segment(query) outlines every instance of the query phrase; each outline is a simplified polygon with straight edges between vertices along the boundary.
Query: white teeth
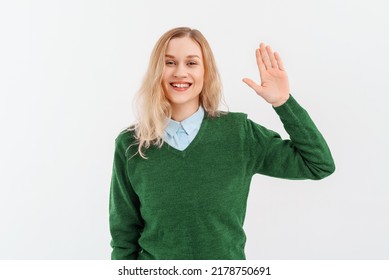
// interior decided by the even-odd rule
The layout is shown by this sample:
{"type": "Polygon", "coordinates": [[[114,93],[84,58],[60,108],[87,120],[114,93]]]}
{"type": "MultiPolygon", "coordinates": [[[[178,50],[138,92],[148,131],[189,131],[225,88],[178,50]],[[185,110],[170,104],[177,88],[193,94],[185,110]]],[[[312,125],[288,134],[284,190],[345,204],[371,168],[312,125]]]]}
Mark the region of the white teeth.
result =
{"type": "Polygon", "coordinates": [[[189,84],[172,84],[173,87],[183,88],[187,88],[191,85],[189,84]]]}

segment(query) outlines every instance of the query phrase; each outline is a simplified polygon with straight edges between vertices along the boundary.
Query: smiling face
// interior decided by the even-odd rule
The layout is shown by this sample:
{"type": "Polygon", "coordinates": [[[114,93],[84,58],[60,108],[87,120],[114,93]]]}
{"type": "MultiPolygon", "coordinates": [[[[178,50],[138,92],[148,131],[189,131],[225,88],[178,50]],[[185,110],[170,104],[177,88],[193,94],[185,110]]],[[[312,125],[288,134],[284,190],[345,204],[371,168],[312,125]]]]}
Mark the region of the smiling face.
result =
{"type": "Polygon", "coordinates": [[[162,84],[164,92],[172,107],[172,118],[178,121],[181,121],[196,112],[199,106],[199,95],[203,88],[204,78],[204,66],[202,54],[200,47],[195,41],[188,37],[181,38],[173,38],[168,44],[165,56],[165,65],[162,77],[162,84]]]}

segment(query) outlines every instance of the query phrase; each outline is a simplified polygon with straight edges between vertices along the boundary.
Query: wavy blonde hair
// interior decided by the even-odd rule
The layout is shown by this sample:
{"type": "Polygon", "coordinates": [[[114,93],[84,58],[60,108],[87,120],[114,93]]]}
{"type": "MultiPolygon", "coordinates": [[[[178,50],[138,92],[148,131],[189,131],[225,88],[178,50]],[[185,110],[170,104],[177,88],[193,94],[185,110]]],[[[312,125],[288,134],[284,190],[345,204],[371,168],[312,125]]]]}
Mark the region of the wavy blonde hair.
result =
{"type": "Polygon", "coordinates": [[[204,109],[208,117],[217,117],[222,113],[218,109],[223,97],[221,81],[220,77],[212,51],[209,44],[200,31],[186,27],[178,27],[168,31],[161,36],[154,47],[150,57],[149,65],[140,88],[134,100],[137,108],[137,123],[126,130],[135,131],[135,142],[131,145],[138,145],[138,152],[142,158],[147,159],[144,153],[143,149],[148,149],[151,145],[162,146],[164,142],[163,137],[166,124],[166,118],[171,118],[172,113],[172,109],[170,104],[164,93],[162,85],[162,77],[165,65],[165,55],[168,44],[173,38],[177,38],[188,37],[197,42],[201,49],[203,57],[204,67],[204,79],[203,88],[199,96],[200,103],[204,109]]]}

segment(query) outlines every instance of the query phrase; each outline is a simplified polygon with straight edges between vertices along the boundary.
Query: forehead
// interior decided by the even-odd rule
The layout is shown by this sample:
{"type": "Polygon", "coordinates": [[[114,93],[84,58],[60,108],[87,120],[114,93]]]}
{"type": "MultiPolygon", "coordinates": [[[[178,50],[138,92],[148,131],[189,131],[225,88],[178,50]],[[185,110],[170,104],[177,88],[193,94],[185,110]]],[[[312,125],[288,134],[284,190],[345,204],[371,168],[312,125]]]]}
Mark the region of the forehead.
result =
{"type": "Polygon", "coordinates": [[[167,47],[166,52],[167,55],[172,55],[176,57],[184,57],[188,56],[195,55],[199,56],[201,59],[202,55],[201,49],[198,43],[188,37],[184,37],[182,38],[175,38],[170,40],[167,47]]]}

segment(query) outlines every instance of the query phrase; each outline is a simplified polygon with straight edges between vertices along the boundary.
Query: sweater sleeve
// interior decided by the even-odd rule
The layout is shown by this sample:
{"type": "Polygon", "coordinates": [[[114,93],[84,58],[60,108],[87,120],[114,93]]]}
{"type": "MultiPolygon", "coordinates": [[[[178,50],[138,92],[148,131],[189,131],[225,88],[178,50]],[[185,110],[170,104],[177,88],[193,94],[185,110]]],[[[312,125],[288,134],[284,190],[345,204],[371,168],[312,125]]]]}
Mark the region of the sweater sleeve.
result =
{"type": "Polygon", "coordinates": [[[251,121],[247,118],[247,125],[248,131],[250,158],[252,158],[253,173],[258,173],[274,177],[289,179],[310,179],[317,180],[325,178],[334,172],[335,168],[334,162],[328,146],[325,140],[313,122],[308,114],[297,102],[291,95],[285,104],[274,108],[291,139],[282,140],[279,134],[251,121]]]}
{"type": "Polygon", "coordinates": [[[134,191],[127,174],[127,161],[125,153],[127,147],[126,142],[128,141],[123,141],[127,137],[119,135],[115,141],[115,149],[111,182],[110,189],[109,212],[109,221],[111,237],[112,237],[111,244],[112,249],[111,258],[112,260],[121,259],[137,259],[140,248],[138,242],[143,225],[142,219],[140,213],[140,204],[138,196],[134,191]]]}

